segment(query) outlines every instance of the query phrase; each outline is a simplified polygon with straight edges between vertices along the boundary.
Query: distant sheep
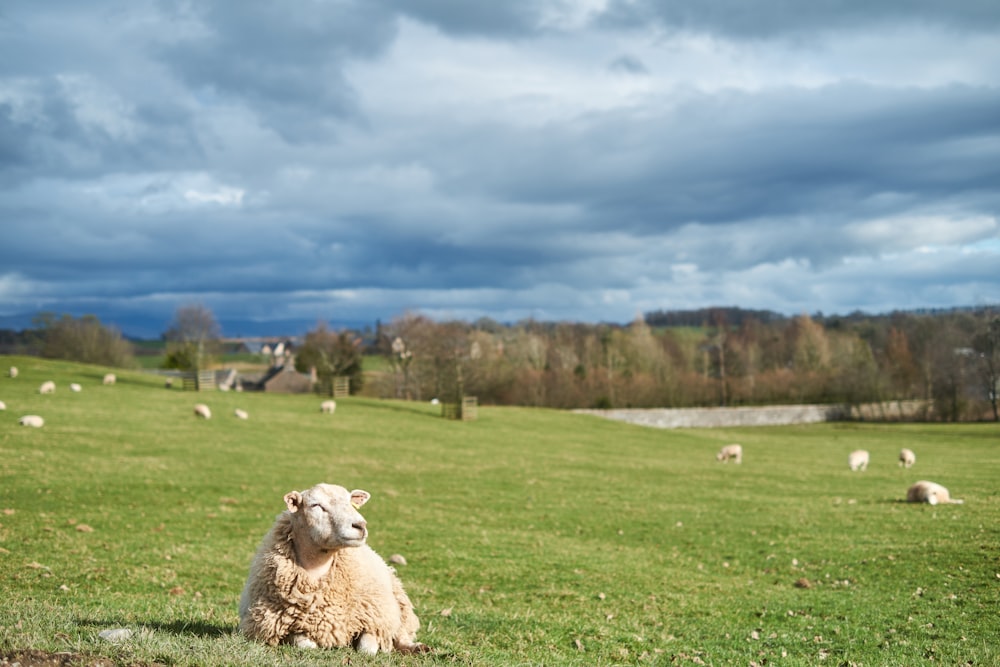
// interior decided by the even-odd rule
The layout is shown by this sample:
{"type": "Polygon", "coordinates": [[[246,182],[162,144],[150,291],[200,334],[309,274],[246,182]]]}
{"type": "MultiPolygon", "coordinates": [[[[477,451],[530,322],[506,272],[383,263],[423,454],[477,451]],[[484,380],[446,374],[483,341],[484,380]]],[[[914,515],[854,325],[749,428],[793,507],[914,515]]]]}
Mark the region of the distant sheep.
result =
{"type": "Polygon", "coordinates": [[[46,381],[41,384],[38,390],[40,394],[51,394],[55,392],[55,383],[52,381],[46,381]]]}
{"type": "Polygon", "coordinates": [[[103,385],[114,385],[116,382],[116,375],[112,373],[107,373],[103,379],[103,385]]]}
{"type": "Polygon", "coordinates": [[[869,462],[869,452],[865,450],[855,450],[850,453],[848,459],[850,470],[855,471],[865,471],[869,462]]]}
{"type": "Polygon", "coordinates": [[[19,418],[19,423],[21,426],[25,426],[37,428],[41,428],[44,424],[44,419],[37,415],[27,415],[19,418]]]}
{"type": "Polygon", "coordinates": [[[332,414],[336,411],[336,402],[333,400],[326,400],[321,403],[320,409],[321,413],[332,414]]]}
{"type": "Polygon", "coordinates": [[[430,650],[414,638],[420,625],[411,603],[394,571],[366,543],[368,525],[358,510],[371,497],[368,492],[327,484],[319,484],[303,492],[291,491],[283,497],[288,510],[280,514],[255,555],[239,602],[240,632],[250,639],[272,645],[283,643],[303,648],[353,647],[360,652],[371,654],[395,650],[405,653],[424,652],[430,650]]]}
{"type": "Polygon", "coordinates": [[[2,401],[0,401],[0,411],[6,410],[6,404],[2,401]]]}
{"type": "Polygon", "coordinates": [[[9,377],[11,378],[15,378],[17,377],[19,372],[17,367],[13,366],[12,365],[9,369],[9,377]]]}
{"type": "Polygon", "coordinates": [[[743,451],[741,444],[731,444],[723,447],[716,456],[717,461],[720,461],[726,464],[731,459],[737,464],[741,464],[743,451]]]}
{"type": "Polygon", "coordinates": [[[234,415],[238,418],[244,420],[248,420],[248,413],[244,410],[237,407],[234,411],[234,415]]]}
{"type": "Polygon", "coordinates": [[[211,410],[207,405],[199,403],[194,406],[194,413],[196,417],[207,419],[211,419],[211,410]]]}
{"type": "Polygon", "coordinates": [[[915,454],[912,450],[905,448],[900,450],[899,459],[899,465],[908,468],[912,467],[915,463],[916,458],[915,454]]]}
{"type": "Polygon", "coordinates": [[[907,494],[907,502],[916,503],[927,503],[932,505],[943,504],[962,504],[964,501],[960,499],[951,499],[948,489],[936,483],[928,481],[918,481],[909,488],[907,494]]]}
{"type": "Polygon", "coordinates": [[[69,386],[71,391],[76,392],[80,392],[82,389],[81,385],[77,383],[71,383],[69,386]]]}

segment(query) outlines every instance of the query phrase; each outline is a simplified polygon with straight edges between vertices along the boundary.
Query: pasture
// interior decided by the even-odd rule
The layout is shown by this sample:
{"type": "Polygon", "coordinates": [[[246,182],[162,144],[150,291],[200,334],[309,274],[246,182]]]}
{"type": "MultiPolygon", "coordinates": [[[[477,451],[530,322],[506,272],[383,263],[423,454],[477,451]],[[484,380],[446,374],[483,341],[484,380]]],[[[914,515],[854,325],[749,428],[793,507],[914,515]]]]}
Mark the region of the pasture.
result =
{"type": "Polygon", "coordinates": [[[829,424],[792,427],[663,431],[551,410],[481,407],[477,422],[444,421],[431,405],[358,398],[340,399],[335,415],[322,415],[317,397],[181,391],[148,374],[119,372],[116,386],[102,386],[103,368],[21,357],[0,357],[0,507],[0,657],[26,648],[107,656],[119,664],[234,665],[405,664],[534,665],[831,665],[1000,664],[1000,428],[996,424],[930,425],[829,424]],[[368,490],[369,543],[384,557],[400,552],[409,563],[397,569],[423,623],[418,638],[435,649],[430,655],[364,657],[348,651],[322,652],[250,644],[235,634],[238,599],[252,554],[282,507],[282,494],[322,481],[368,490]],[[942,483],[965,505],[928,506],[902,503],[908,485],[922,478],[942,483]],[[715,452],[729,442],[743,443],[743,465],[716,463],[715,452]],[[846,455],[859,447],[872,452],[867,472],[850,472],[846,455]],[[132,629],[132,639],[112,645],[97,636],[111,627],[132,629]],[[917,452],[914,469],[898,468],[895,458],[903,445],[917,452]],[[16,420],[27,413],[45,417],[43,429],[20,427],[16,420]],[[196,401],[211,406],[211,421],[192,416],[196,401]],[[58,385],[54,395],[37,394],[42,380],[58,385]],[[18,379],[5,377],[10,364],[20,367],[18,379]],[[246,422],[232,416],[236,407],[249,411],[246,422]]]}

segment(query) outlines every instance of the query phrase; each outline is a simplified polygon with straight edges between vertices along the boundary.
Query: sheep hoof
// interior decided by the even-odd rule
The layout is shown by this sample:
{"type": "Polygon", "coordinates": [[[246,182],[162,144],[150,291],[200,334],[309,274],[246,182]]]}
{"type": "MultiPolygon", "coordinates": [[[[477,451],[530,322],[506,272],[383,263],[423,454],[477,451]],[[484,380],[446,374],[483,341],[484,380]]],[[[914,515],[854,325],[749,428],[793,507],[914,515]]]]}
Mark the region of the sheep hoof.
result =
{"type": "Polygon", "coordinates": [[[355,648],[358,652],[370,655],[378,654],[379,646],[377,639],[372,635],[366,632],[360,635],[355,642],[355,648]]]}
{"type": "Polygon", "coordinates": [[[298,648],[303,649],[313,649],[318,648],[317,643],[304,634],[296,634],[289,637],[289,643],[298,648]]]}
{"type": "Polygon", "coordinates": [[[425,644],[419,642],[415,643],[396,644],[395,649],[399,652],[403,654],[430,653],[431,648],[425,644]]]}

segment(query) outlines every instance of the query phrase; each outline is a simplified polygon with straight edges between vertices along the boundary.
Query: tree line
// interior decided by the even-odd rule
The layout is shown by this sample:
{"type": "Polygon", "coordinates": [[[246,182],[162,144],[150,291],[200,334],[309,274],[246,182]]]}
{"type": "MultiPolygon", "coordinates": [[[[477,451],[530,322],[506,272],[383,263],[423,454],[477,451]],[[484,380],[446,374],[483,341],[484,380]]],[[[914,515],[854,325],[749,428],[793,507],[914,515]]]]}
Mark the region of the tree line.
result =
{"type": "MultiPolygon", "coordinates": [[[[928,417],[943,420],[999,419],[997,390],[1000,385],[1000,314],[996,308],[891,313],[886,315],[811,316],[785,317],[773,312],[720,308],[674,312],[658,311],[639,316],[628,325],[525,321],[507,325],[485,318],[474,322],[436,321],[417,313],[405,313],[371,332],[333,331],[322,323],[306,335],[295,350],[294,366],[302,372],[316,371],[321,392],[339,375],[351,376],[351,390],[385,397],[456,402],[463,396],[476,396],[481,404],[515,405],[560,408],[698,407],[814,403],[857,404],[918,399],[930,406],[928,417]],[[385,371],[363,372],[363,355],[381,355],[385,371]]],[[[121,367],[134,366],[133,345],[93,316],[78,318],[43,313],[35,319],[36,329],[20,332],[0,331],[0,350],[121,367]]],[[[184,369],[208,367],[220,354],[220,327],[209,309],[194,305],[179,308],[163,337],[166,343],[165,366],[184,369]]]]}
{"type": "Polygon", "coordinates": [[[698,324],[665,326],[662,312],[639,316],[629,325],[529,322],[506,326],[490,320],[437,322],[419,314],[406,314],[377,329],[375,346],[390,368],[377,382],[380,395],[411,399],[453,401],[464,395],[475,395],[481,403],[566,408],[616,408],[746,406],[806,403],[862,403],[924,399],[931,408],[930,417],[945,420],[998,418],[997,391],[1000,381],[1000,315],[990,308],[918,314],[902,312],[875,316],[826,317],[805,315],[790,317],[729,309],[698,310],[698,324]]]}

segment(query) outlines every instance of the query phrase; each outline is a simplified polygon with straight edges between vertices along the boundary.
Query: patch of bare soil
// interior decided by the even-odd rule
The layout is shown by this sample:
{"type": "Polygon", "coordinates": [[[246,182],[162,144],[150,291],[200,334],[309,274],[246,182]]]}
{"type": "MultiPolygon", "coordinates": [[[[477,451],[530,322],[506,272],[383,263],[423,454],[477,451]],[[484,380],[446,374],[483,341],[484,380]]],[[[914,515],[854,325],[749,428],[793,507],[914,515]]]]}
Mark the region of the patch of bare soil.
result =
{"type": "MultiPolygon", "coordinates": [[[[115,663],[111,659],[78,653],[64,652],[57,652],[53,653],[29,649],[13,652],[0,657],[0,667],[115,667],[115,663]]],[[[165,667],[157,663],[147,665],[134,664],[130,667],[165,667]]]]}

